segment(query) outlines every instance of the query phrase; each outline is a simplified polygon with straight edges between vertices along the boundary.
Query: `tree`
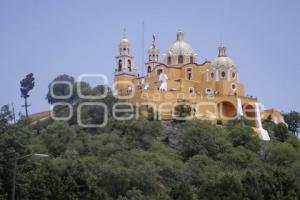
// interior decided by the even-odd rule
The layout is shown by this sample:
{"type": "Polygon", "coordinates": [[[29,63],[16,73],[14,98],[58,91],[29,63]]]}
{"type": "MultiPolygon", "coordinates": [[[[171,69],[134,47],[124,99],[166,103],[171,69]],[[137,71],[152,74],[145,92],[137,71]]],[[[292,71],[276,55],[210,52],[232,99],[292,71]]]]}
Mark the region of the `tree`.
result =
{"type": "Polygon", "coordinates": [[[292,111],[286,114],[284,114],[284,119],[285,121],[288,125],[289,130],[293,132],[293,134],[298,136],[299,131],[300,127],[300,113],[299,113],[295,111],[292,111]]]}
{"type": "Polygon", "coordinates": [[[286,141],[289,135],[289,131],[287,127],[284,123],[278,123],[280,124],[276,124],[274,127],[274,136],[280,140],[278,141],[284,142],[286,141]]]}
{"type": "Polygon", "coordinates": [[[255,136],[255,133],[254,133],[252,128],[248,126],[240,125],[236,125],[230,130],[229,137],[232,142],[232,145],[235,147],[239,146],[243,146],[255,152],[259,150],[259,140],[257,136],[255,136]]]}
{"type": "Polygon", "coordinates": [[[255,174],[250,171],[247,171],[246,174],[244,174],[241,180],[241,182],[243,186],[245,193],[245,197],[250,200],[263,200],[264,198],[263,194],[262,193],[262,188],[259,181],[259,177],[255,174]]]}
{"type": "Polygon", "coordinates": [[[1,107],[0,112],[0,134],[4,132],[6,129],[7,131],[7,129],[9,125],[9,120],[10,122],[13,118],[13,115],[9,108],[9,105],[5,105],[1,107]]]}
{"type": "Polygon", "coordinates": [[[27,119],[28,117],[28,107],[31,105],[28,105],[27,100],[27,99],[30,95],[29,96],[29,91],[32,90],[35,84],[34,81],[35,80],[33,76],[33,73],[31,73],[25,76],[27,77],[25,78],[20,81],[21,88],[20,86],[21,96],[23,99],[24,97],[25,103],[23,106],[25,107],[25,112],[27,119]]]}
{"type": "Polygon", "coordinates": [[[179,117],[179,121],[184,120],[191,116],[192,112],[192,108],[189,103],[188,101],[184,100],[178,100],[178,105],[175,106],[175,114],[178,119],[179,117]]]}
{"type": "Polygon", "coordinates": [[[245,199],[243,198],[244,194],[244,191],[241,183],[236,175],[232,174],[225,174],[219,178],[214,182],[210,183],[208,183],[200,189],[198,195],[198,199],[213,200],[226,200],[241,199],[245,199]]]}
{"type": "Polygon", "coordinates": [[[74,101],[77,97],[76,92],[76,86],[74,78],[68,75],[64,74],[56,77],[48,86],[48,92],[46,98],[48,102],[48,103],[52,104],[58,102],[63,102],[74,103],[74,101]],[[59,99],[55,97],[62,96],[67,96],[71,93],[72,94],[69,98],[65,99],[59,99]],[[71,89],[70,87],[71,85],[71,89]],[[72,88],[72,92],[71,90],[72,88]]]}
{"type": "Polygon", "coordinates": [[[214,158],[216,158],[220,152],[224,151],[225,146],[229,146],[227,142],[223,140],[224,138],[224,132],[214,126],[210,123],[206,121],[196,120],[187,121],[184,127],[184,131],[182,145],[182,151],[184,158],[188,158],[200,153],[201,154],[205,154],[214,158]]]}
{"type": "Polygon", "coordinates": [[[177,184],[171,189],[171,195],[170,195],[173,200],[192,200],[193,198],[193,194],[191,190],[189,185],[183,182],[181,182],[177,184]]]}
{"type": "Polygon", "coordinates": [[[272,165],[284,166],[288,166],[295,162],[297,159],[297,153],[293,146],[290,144],[285,142],[281,143],[282,142],[277,142],[272,144],[269,149],[266,150],[266,160],[272,165]]]}

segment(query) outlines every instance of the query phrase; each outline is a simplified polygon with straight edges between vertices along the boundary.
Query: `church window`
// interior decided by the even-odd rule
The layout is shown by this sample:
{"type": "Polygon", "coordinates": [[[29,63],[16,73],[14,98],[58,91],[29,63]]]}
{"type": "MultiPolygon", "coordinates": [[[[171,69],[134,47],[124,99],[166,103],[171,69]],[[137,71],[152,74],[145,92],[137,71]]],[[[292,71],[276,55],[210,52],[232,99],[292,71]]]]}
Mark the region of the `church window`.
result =
{"type": "Polygon", "coordinates": [[[192,70],[193,69],[189,68],[187,70],[187,79],[190,80],[192,79],[192,70]]]}
{"type": "Polygon", "coordinates": [[[214,73],[212,71],[210,75],[212,79],[213,77],[214,79],[214,73]]]}
{"type": "Polygon", "coordinates": [[[206,94],[212,94],[213,91],[212,88],[206,88],[205,90],[206,94]]]}
{"type": "Polygon", "coordinates": [[[131,60],[128,60],[128,69],[130,73],[132,71],[131,66],[131,60]]]}
{"type": "Polygon", "coordinates": [[[232,78],[235,78],[236,77],[236,73],[234,72],[232,72],[232,78]]]}
{"type": "Polygon", "coordinates": [[[231,86],[232,90],[234,90],[235,92],[236,88],[236,84],[233,83],[231,86]]]}
{"type": "Polygon", "coordinates": [[[189,88],[189,93],[195,93],[195,92],[194,88],[189,88]]]}
{"type": "Polygon", "coordinates": [[[190,63],[194,63],[194,59],[192,55],[190,58],[190,63]]]}
{"type": "Polygon", "coordinates": [[[170,65],[171,63],[171,56],[168,56],[167,60],[167,64],[170,65]]]}
{"type": "Polygon", "coordinates": [[[178,57],[178,64],[183,64],[183,57],[184,56],[180,55],[178,57]]]}
{"type": "Polygon", "coordinates": [[[151,71],[151,66],[148,66],[147,70],[149,74],[151,71]]]}
{"type": "Polygon", "coordinates": [[[159,75],[164,71],[162,69],[158,69],[157,71],[157,75],[159,75]]]}
{"type": "Polygon", "coordinates": [[[226,74],[226,72],[224,71],[221,72],[221,77],[224,78],[225,78],[226,74]]]}
{"type": "Polygon", "coordinates": [[[122,71],[122,60],[119,60],[118,65],[118,70],[119,72],[122,71]]]}

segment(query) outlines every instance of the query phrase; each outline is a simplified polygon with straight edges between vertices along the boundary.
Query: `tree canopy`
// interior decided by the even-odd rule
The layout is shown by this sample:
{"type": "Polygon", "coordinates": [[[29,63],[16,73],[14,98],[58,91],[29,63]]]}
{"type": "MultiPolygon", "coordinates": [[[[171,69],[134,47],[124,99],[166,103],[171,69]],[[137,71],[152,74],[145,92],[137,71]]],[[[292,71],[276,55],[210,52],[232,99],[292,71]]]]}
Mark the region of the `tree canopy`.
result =
{"type": "MultiPolygon", "coordinates": [[[[191,120],[179,123],[175,122],[163,122],[151,119],[142,118],[125,121],[118,121],[109,116],[107,127],[95,128],[83,128],[73,121],[57,121],[49,119],[33,124],[21,120],[14,124],[10,122],[10,110],[8,106],[4,106],[0,113],[0,199],[10,199],[13,163],[15,158],[34,152],[49,154],[50,158],[29,158],[18,162],[16,182],[16,199],[29,200],[73,200],[77,199],[104,200],[219,200],[245,199],[250,200],[295,200],[300,198],[300,142],[294,135],[286,132],[282,125],[267,124],[273,135],[271,142],[260,141],[252,128],[243,123],[236,123],[230,126],[214,125],[207,121],[191,120]],[[176,134],[176,142],[170,138],[176,134]]],[[[89,109],[81,116],[89,122],[94,120],[98,111],[94,109],[89,109]]],[[[111,103],[116,100],[110,92],[108,97],[100,101],[111,103]]],[[[104,86],[91,87],[87,83],[86,88],[91,92],[98,89],[102,90],[104,86]]],[[[80,99],[75,97],[71,101],[75,107],[80,99]]],[[[57,101],[52,99],[49,103],[57,101]]]]}

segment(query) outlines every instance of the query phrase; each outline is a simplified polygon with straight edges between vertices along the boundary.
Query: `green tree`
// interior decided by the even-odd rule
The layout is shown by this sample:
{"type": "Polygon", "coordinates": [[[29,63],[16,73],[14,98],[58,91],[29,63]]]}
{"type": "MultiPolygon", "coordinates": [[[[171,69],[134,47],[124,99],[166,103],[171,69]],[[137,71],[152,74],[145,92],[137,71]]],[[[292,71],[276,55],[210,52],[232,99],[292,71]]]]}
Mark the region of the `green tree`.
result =
{"type": "Polygon", "coordinates": [[[9,105],[5,105],[1,107],[0,112],[0,134],[7,130],[9,126],[9,122],[13,119],[13,115],[11,111],[10,110],[9,105]]]}
{"type": "Polygon", "coordinates": [[[198,199],[213,200],[224,200],[241,199],[245,199],[243,198],[244,194],[244,191],[241,183],[238,178],[234,175],[230,174],[224,174],[224,175],[217,179],[217,181],[213,183],[209,183],[207,184],[199,190],[198,195],[198,199]]]}
{"type": "Polygon", "coordinates": [[[289,131],[287,127],[284,123],[280,123],[275,125],[273,131],[274,129],[274,135],[277,139],[278,138],[279,141],[284,142],[286,141],[289,135],[289,131]]]}
{"type": "Polygon", "coordinates": [[[20,81],[20,85],[21,97],[24,98],[25,102],[25,104],[23,105],[25,108],[25,112],[27,119],[28,117],[28,107],[31,105],[28,105],[27,99],[28,99],[30,95],[29,96],[29,91],[31,91],[34,87],[35,83],[34,80],[35,80],[33,76],[33,73],[29,73],[31,74],[26,75],[26,77],[20,81]]]}
{"type": "Polygon", "coordinates": [[[273,165],[283,166],[287,166],[291,164],[296,161],[297,157],[297,155],[296,151],[292,145],[288,143],[284,142],[285,143],[273,143],[270,147],[270,148],[266,150],[266,158],[269,163],[273,165]]]}
{"type": "Polygon", "coordinates": [[[259,139],[255,134],[252,128],[248,126],[241,125],[237,125],[230,129],[229,137],[231,141],[233,146],[235,147],[239,146],[243,146],[253,151],[258,151],[260,146],[259,143],[259,139]]]}
{"type": "Polygon", "coordinates": [[[76,137],[76,134],[72,128],[68,126],[68,124],[64,122],[58,122],[55,122],[43,130],[42,131],[41,138],[48,150],[51,155],[56,156],[64,155],[69,146],[73,144],[76,137]]]}
{"type": "Polygon", "coordinates": [[[193,194],[191,190],[189,185],[183,182],[182,182],[175,184],[175,185],[171,190],[170,195],[173,200],[190,200],[194,199],[193,196],[193,194]]]}
{"type": "Polygon", "coordinates": [[[259,176],[252,172],[248,171],[242,176],[241,182],[245,192],[245,199],[254,200],[264,200],[264,196],[262,193],[262,188],[259,180],[259,176]]]}
{"type": "Polygon", "coordinates": [[[228,142],[223,138],[227,133],[223,131],[214,126],[210,123],[206,121],[196,120],[191,120],[185,123],[182,145],[182,152],[185,158],[191,157],[199,153],[204,154],[216,158],[219,153],[223,152],[228,145],[228,142]]]}
{"type": "Polygon", "coordinates": [[[176,105],[174,109],[175,111],[175,116],[179,118],[179,121],[184,120],[186,118],[190,117],[192,114],[192,108],[189,102],[190,101],[182,100],[178,100],[178,105],[176,105]]]}
{"type": "Polygon", "coordinates": [[[284,114],[284,119],[285,121],[288,125],[289,130],[293,133],[293,134],[298,136],[298,134],[300,127],[300,113],[295,111],[291,111],[291,112],[284,114]]]}
{"type": "Polygon", "coordinates": [[[77,87],[76,86],[74,78],[68,75],[64,74],[62,75],[60,75],[55,78],[51,82],[48,86],[48,92],[46,96],[48,103],[52,104],[58,102],[65,102],[74,103],[74,101],[78,98],[76,90],[77,87]],[[63,99],[57,98],[54,96],[69,96],[67,95],[72,94],[68,99],[63,99]],[[69,85],[71,85],[71,89],[70,87],[69,85]],[[71,90],[72,88],[72,92],[71,90]]]}

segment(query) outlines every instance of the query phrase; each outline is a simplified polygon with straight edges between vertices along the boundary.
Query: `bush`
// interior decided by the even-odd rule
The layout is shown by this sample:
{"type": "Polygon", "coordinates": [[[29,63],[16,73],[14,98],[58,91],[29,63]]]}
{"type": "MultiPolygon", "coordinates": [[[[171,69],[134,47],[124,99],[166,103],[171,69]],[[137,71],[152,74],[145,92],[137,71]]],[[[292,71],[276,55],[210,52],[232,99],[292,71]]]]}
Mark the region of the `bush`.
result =
{"type": "Polygon", "coordinates": [[[274,127],[274,135],[279,141],[284,142],[286,141],[289,135],[289,131],[287,127],[284,123],[278,123],[280,124],[276,124],[274,127]]]}
{"type": "Polygon", "coordinates": [[[244,147],[256,152],[258,151],[260,147],[259,143],[259,139],[255,134],[252,128],[248,126],[238,125],[236,125],[230,130],[229,137],[234,147],[240,146],[244,146],[244,147]]]}

